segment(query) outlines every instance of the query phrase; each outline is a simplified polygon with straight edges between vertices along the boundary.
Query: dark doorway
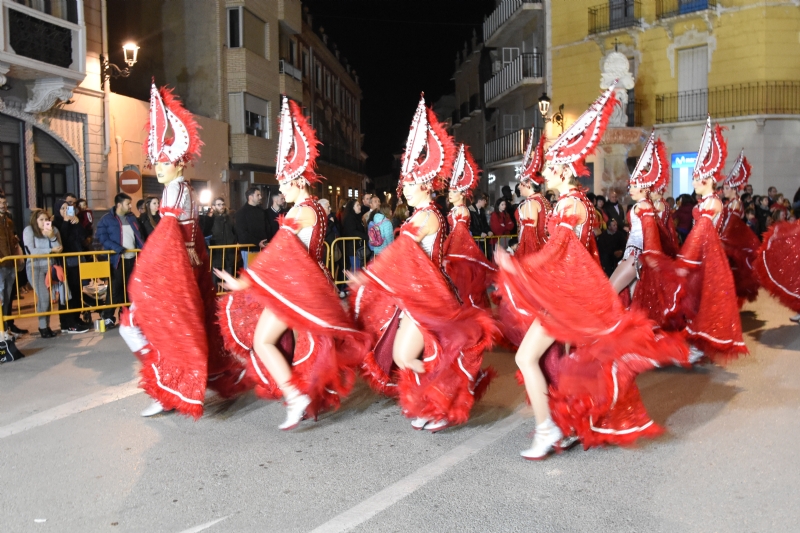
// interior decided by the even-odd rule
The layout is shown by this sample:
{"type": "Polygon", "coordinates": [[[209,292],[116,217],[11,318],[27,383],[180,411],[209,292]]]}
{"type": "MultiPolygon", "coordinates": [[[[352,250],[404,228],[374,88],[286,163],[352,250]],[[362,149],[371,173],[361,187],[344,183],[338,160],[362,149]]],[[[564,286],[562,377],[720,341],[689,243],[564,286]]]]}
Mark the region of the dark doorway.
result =
{"type": "Polygon", "coordinates": [[[37,197],[37,207],[44,209],[52,214],[55,203],[60,199],[63,199],[65,194],[69,192],[67,188],[67,165],[60,164],[40,163],[36,163],[35,167],[36,175],[37,197]]]}
{"type": "Polygon", "coordinates": [[[14,220],[18,233],[21,234],[21,230],[27,224],[22,220],[24,203],[24,191],[21,186],[19,156],[20,144],[8,143],[0,143],[0,152],[2,159],[2,164],[0,164],[0,186],[3,190],[6,196],[9,211],[14,220]]]}

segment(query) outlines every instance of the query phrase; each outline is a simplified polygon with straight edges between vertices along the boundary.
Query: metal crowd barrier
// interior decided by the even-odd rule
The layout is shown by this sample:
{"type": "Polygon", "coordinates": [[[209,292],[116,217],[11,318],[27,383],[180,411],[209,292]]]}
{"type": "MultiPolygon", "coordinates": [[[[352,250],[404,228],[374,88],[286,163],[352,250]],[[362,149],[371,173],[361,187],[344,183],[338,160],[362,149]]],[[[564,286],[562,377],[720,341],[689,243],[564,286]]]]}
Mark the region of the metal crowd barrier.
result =
{"type": "Polygon", "coordinates": [[[490,259],[493,257],[493,253],[499,245],[507,249],[509,240],[517,237],[516,233],[511,235],[507,235],[480,237],[472,237],[482,249],[485,256],[490,259]]]}
{"type": "Polygon", "coordinates": [[[355,271],[366,265],[367,261],[367,242],[363,239],[356,237],[341,237],[334,240],[329,248],[329,253],[327,264],[335,285],[345,285],[347,281],[344,270],[355,271]]]}

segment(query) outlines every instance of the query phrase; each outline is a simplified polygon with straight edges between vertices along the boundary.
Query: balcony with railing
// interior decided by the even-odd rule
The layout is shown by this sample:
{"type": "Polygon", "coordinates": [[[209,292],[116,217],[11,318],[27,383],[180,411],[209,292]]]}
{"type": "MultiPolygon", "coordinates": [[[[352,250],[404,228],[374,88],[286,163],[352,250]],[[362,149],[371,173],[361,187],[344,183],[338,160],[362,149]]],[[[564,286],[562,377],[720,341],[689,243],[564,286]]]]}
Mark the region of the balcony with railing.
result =
{"type": "Polygon", "coordinates": [[[772,81],[770,82],[757,82],[706,89],[656,95],[656,124],[663,124],[703,120],[710,114],[714,119],[732,117],[759,115],[800,115],[800,81],[772,81]]]}
{"type": "Polygon", "coordinates": [[[507,96],[515,93],[532,85],[539,85],[543,83],[543,56],[538,52],[522,54],[508,64],[484,84],[484,98],[487,105],[495,104],[507,96]]]}
{"type": "Polygon", "coordinates": [[[325,162],[350,170],[357,172],[364,172],[364,162],[363,160],[348,153],[343,149],[323,144],[319,146],[319,157],[320,161],[325,162]]]}
{"type": "Polygon", "coordinates": [[[608,0],[606,3],[589,8],[588,12],[589,28],[589,34],[596,34],[610,31],[614,31],[632,27],[637,27],[641,26],[641,2],[638,0],[608,0]]]}
{"type": "Polygon", "coordinates": [[[302,81],[302,71],[284,59],[279,59],[279,73],[288,75],[297,80],[302,81]]]}
{"type": "Polygon", "coordinates": [[[717,0],[656,0],[656,15],[658,19],[668,18],[691,13],[717,8],[717,0]]]}
{"type": "MultiPolygon", "coordinates": [[[[525,150],[531,132],[531,128],[526,128],[515,131],[488,143],[485,146],[484,159],[487,165],[492,164],[499,166],[504,163],[507,164],[513,164],[520,161],[525,150]]],[[[535,138],[539,138],[543,132],[537,127],[534,131],[535,138]]]]}
{"type": "Polygon", "coordinates": [[[512,36],[525,26],[533,18],[535,11],[542,9],[542,0],[502,0],[493,11],[483,22],[483,39],[486,46],[496,47],[502,44],[504,35],[512,36]]]}

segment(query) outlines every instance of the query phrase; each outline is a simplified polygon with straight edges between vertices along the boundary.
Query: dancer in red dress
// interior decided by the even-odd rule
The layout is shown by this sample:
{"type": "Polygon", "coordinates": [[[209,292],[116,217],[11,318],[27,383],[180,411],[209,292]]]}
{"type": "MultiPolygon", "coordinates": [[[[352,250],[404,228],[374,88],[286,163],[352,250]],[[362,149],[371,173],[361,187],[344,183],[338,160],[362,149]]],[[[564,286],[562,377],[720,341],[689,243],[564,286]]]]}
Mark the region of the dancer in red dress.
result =
{"type": "MultiPolygon", "coordinates": [[[[764,235],[763,243],[757,251],[755,259],[755,270],[762,287],[787,307],[795,312],[800,314],[800,221],[790,222],[781,222],[774,224],[764,235]]],[[[796,315],[790,319],[795,322],[800,321],[800,315],[796,315]]]]}
{"type": "Polygon", "coordinates": [[[150,164],[154,165],[158,181],[165,185],[160,208],[161,220],[139,255],[128,286],[131,304],[122,317],[120,331],[123,338],[142,363],[140,386],[154,399],[154,403],[143,412],[141,416],[151,416],[166,410],[177,410],[182,414],[198,418],[202,415],[206,385],[228,398],[244,389],[241,379],[243,368],[236,359],[225,352],[215,317],[215,291],[202,232],[198,230],[193,191],[183,177],[183,168],[199,156],[201,144],[195,119],[166,87],[158,90],[153,83],[151,89],[149,135],[147,153],[150,164]]]}
{"type": "MultiPolygon", "coordinates": [[[[658,229],[660,233],[660,241],[663,252],[672,258],[676,257],[679,250],[680,246],[675,225],[672,219],[673,209],[664,201],[663,196],[669,185],[670,180],[669,166],[663,176],[653,187],[650,192],[650,199],[654,207],[658,229]]],[[[669,162],[664,147],[663,158],[664,161],[669,162]]]]}
{"type": "Polygon", "coordinates": [[[310,186],[321,179],[314,171],[318,142],[300,107],[284,96],[281,109],[276,176],[287,202],[295,204],[281,222],[280,228],[269,244],[237,279],[219,270],[214,271],[233,292],[220,298],[219,316],[226,344],[247,366],[247,376],[259,397],[270,400],[284,397],[287,408],[286,420],[278,427],[283,430],[294,429],[306,415],[315,416],[322,411],[337,407],[353,387],[361,335],[341,305],[336,291],[324,266],[324,242],[327,218],[323,209],[310,194],[310,186]]]}
{"type": "Polygon", "coordinates": [[[726,180],[723,186],[723,194],[728,201],[723,210],[723,224],[721,234],[722,245],[730,262],[740,308],[745,301],[755,301],[758,295],[759,283],[753,266],[758,249],[761,245],[757,235],[747,225],[744,221],[745,211],[738,192],[744,190],[751,175],[751,168],[742,150],[726,180]]]}
{"type": "Polygon", "coordinates": [[[748,353],[743,339],[733,276],[719,236],[724,219],[722,202],[715,193],[716,183],[722,180],[722,168],[727,154],[726,143],[719,125],[712,127],[709,115],[704,131],[693,174],[694,191],[703,199],[693,208],[694,226],[684,242],[675,265],[680,273],[687,274],[684,284],[685,294],[681,305],[686,324],[685,330],[691,345],[690,362],[695,363],[705,356],[716,362],[723,362],[748,353]]]}
{"type": "Polygon", "coordinates": [[[598,145],[616,103],[613,84],[548,150],[543,174],[549,190],[557,190],[561,197],[548,221],[549,239],[541,251],[519,259],[500,252],[498,256],[499,274],[498,286],[520,314],[533,318],[533,323],[523,339],[516,357],[537,422],[536,434],[531,448],[520,453],[525,459],[542,459],[557,448],[567,446],[564,435],[578,436],[586,447],[611,443],[628,444],[640,437],[656,435],[661,431],[646,413],[634,381],[636,374],[658,365],[655,356],[670,358],[686,350],[678,343],[661,343],[653,331],[653,323],[639,313],[625,310],[593,254],[593,206],[578,187],[577,177],[588,173],[582,161],[598,145]],[[557,379],[551,383],[549,402],[547,382],[538,362],[554,341],[569,343],[576,350],[561,359],[557,379]]]}
{"type": "Polygon", "coordinates": [[[486,257],[478,247],[469,230],[471,218],[469,210],[465,204],[472,196],[479,183],[479,171],[467,147],[461,144],[453,168],[452,177],[449,184],[448,200],[453,206],[448,216],[449,233],[444,244],[444,259],[445,271],[455,286],[462,303],[488,309],[490,305],[487,290],[496,267],[488,261],[486,257]]]}
{"type": "Polygon", "coordinates": [[[359,325],[372,336],[372,350],[365,355],[363,376],[376,391],[398,397],[404,415],[413,419],[412,427],[433,432],[467,421],[472,407],[485,391],[493,372],[481,370],[483,351],[491,345],[495,329],[492,318],[482,309],[460,303],[443,271],[445,221],[433,201],[433,190],[441,190],[452,173],[455,149],[448,135],[431,110],[426,108],[423,97],[415,113],[402,161],[400,185],[407,204],[415,208],[414,215],[401,227],[400,236],[366,268],[355,276],[352,304],[359,325]]]}
{"type": "MultiPolygon", "coordinates": [[[[527,147],[517,174],[520,195],[523,199],[516,211],[518,230],[518,245],[513,255],[519,259],[527,255],[536,253],[544,247],[547,239],[547,218],[552,211],[552,206],[540,191],[544,183],[542,172],[544,161],[544,148],[547,137],[543,134],[534,146],[536,139],[532,130],[527,147]]],[[[497,308],[496,313],[499,326],[508,347],[515,351],[533,322],[533,318],[516,312],[507,297],[503,297],[503,291],[495,291],[492,296],[497,308]]]]}

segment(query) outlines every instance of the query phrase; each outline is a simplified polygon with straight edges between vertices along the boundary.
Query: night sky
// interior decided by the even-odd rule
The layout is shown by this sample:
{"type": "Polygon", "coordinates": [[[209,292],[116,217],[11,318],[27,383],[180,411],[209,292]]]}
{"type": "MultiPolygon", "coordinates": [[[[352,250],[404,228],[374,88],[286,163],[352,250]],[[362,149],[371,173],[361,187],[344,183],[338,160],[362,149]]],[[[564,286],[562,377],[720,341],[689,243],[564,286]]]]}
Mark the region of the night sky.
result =
{"type": "Polygon", "coordinates": [[[494,0],[304,0],[312,15],[315,29],[323,26],[330,42],[335,42],[340,52],[357,72],[363,93],[362,108],[362,125],[365,138],[363,149],[368,155],[367,174],[372,177],[391,172],[393,154],[401,152],[420,93],[424,90],[427,103],[431,105],[443,95],[454,91],[453,75],[456,52],[463,49],[465,40],[470,39],[474,30],[481,41],[483,18],[495,8],[494,0]]]}

